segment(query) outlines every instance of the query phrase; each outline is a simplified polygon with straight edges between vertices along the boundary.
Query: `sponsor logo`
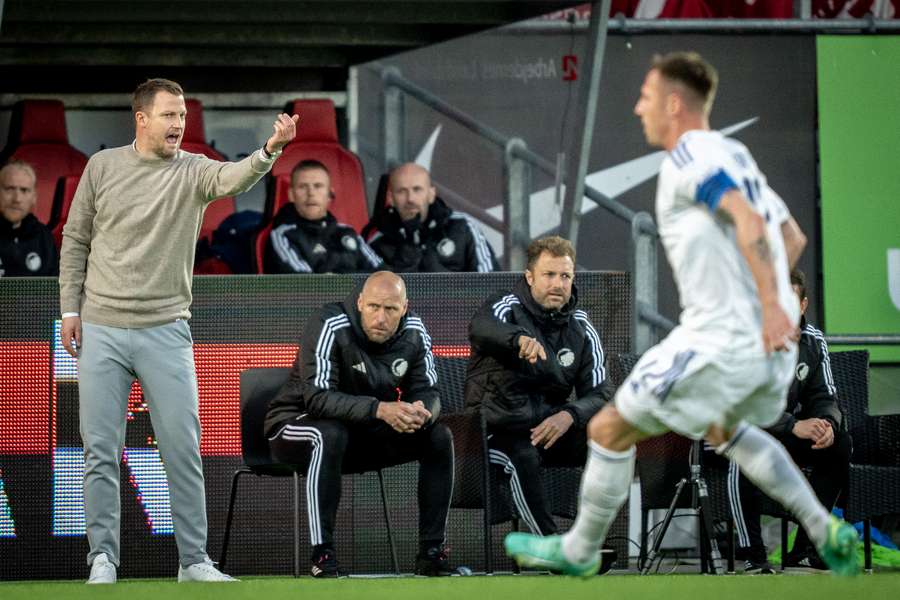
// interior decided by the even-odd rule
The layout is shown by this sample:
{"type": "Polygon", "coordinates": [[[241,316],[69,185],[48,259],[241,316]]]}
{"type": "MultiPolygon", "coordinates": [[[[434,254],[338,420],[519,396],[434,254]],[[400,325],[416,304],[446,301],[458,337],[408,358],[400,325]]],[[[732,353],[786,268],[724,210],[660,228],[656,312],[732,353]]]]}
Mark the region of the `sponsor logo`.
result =
{"type": "Polygon", "coordinates": [[[407,371],[408,367],[408,363],[404,358],[399,358],[394,360],[391,366],[391,370],[393,374],[397,377],[403,377],[407,371]]]}
{"type": "Polygon", "coordinates": [[[575,354],[571,349],[567,348],[563,348],[557,352],[557,359],[560,365],[564,367],[570,367],[574,362],[575,358],[575,354]]]}
{"type": "Polygon", "coordinates": [[[900,310],[900,249],[896,248],[889,248],[887,251],[887,272],[889,295],[895,309],[900,310]]]}
{"type": "Polygon", "coordinates": [[[570,55],[563,55],[562,60],[562,73],[563,71],[562,80],[565,81],[576,81],[578,78],[577,66],[578,62],[578,57],[575,55],[568,54],[570,55]]]}
{"type": "Polygon", "coordinates": [[[34,272],[38,271],[42,265],[42,260],[40,256],[35,252],[30,252],[26,257],[25,261],[25,265],[28,270],[34,272]]]}
{"type": "Polygon", "coordinates": [[[360,362],[360,363],[355,364],[351,367],[354,369],[364,374],[368,373],[364,362],[360,362]]]}
{"type": "Polygon", "coordinates": [[[533,61],[523,62],[517,58],[513,62],[497,63],[489,62],[481,64],[481,76],[483,80],[508,80],[517,81],[523,84],[527,84],[532,81],[538,81],[558,78],[557,67],[557,61],[549,56],[545,59],[539,57],[533,61]]]}
{"type": "Polygon", "coordinates": [[[437,250],[440,255],[444,257],[449,257],[453,255],[455,251],[455,244],[452,240],[448,238],[444,238],[439,242],[437,246],[437,250]]]}
{"type": "Polygon", "coordinates": [[[318,243],[313,247],[312,252],[315,254],[323,254],[327,252],[326,248],[320,243],[318,243]]]}

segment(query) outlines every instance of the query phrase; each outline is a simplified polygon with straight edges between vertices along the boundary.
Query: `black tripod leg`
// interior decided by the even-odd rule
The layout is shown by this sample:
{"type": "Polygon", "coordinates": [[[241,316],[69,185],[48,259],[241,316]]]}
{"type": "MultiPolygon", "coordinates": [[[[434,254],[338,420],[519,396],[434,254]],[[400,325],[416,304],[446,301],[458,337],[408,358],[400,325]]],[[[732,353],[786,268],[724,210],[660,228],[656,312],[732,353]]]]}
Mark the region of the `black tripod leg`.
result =
{"type": "Polygon", "coordinates": [[[715,536],[709,496],[705,480],[698,476],[693,483],[699,503],[700,521],[700,537],[701,547],[708,548],[708,552],[702,553],[701,562],[704,572],[719,575],[721,556],[715,536]]]}
{"type": "Polygon", "coordinates": [[[641,571],[642,576],[648,574],[659,553],[659,549],[672,519],[679,499],[682,492],[689,480],[683,479],[677,484],[675,493],[660,527],[660,530],[654,538],[654,542],[641,571]]]}

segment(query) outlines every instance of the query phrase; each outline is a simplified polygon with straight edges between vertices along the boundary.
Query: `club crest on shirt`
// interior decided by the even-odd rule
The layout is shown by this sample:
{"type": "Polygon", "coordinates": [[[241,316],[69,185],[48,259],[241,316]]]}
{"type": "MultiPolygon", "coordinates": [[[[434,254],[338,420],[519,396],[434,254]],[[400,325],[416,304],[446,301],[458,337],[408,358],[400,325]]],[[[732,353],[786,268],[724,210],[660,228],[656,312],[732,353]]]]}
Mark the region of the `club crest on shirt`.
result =
{"type": "Polygon", "coordinates": [[[563,348],[557,352],[557,359],[560,365],[564,367],[570,367],[574,362],[575,356],[573,351],[568,348],[563,348]]]}
{"type": "Polygon", "coordinates": [[[408,367],[408,362],[402,358],[398,358],[393,361],[391,367],[392,373],[397,377],[403,377],[407,371],[408,367]]]}
{"type": "Polygon", "coordinates": [[[444,257],[449,257],[453,255],[455,251],[455,243],[451,239],[447,238],[443,238],[437,245],[437,250],[440,255],[444,257]]]}
{"type": "Polygon", "coordinates": [[[341,238],[342,245],[348,250],[351,251],[356,251],[358,247],[357,240],[352,235],[346,235],[341,238]]]}
{"type": "Polygon", "coordinates": [[[42,260],[39,254],[35,252],[30,252],[26,257],[25,261],[25,265],[28,270],[34,272],[38,271],[42,265],[42,260]]]}
{"type": "Polygon", "coordinates": [[[797,365],[796,370],[796,376],[799,381],[804,381],[807,377],[809,373],[809,367],[806,363],[802,362],[797,365]]]}

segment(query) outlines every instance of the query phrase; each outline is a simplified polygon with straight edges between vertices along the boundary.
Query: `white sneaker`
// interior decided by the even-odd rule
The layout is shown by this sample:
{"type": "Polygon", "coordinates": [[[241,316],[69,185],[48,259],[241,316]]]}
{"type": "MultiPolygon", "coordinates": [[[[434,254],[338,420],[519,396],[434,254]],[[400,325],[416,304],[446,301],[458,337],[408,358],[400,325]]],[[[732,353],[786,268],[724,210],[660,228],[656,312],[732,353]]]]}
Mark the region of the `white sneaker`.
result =
{"type": "Polygon", "coordinates": [[[196,563],[186,567],[179,566],[178,575],[178,582],[235,582],[239,580],[223,573],[217,569],[214,562],[207,557],[204,562],[196,563]]]}
{"type": "Polygon", "coordinates": [[[90,574],[87,584],[112,584],[117,582],[117,575],[116,566],[109,561],[108,557],[104,552],[96,556],[92,562],[90,574]]]}

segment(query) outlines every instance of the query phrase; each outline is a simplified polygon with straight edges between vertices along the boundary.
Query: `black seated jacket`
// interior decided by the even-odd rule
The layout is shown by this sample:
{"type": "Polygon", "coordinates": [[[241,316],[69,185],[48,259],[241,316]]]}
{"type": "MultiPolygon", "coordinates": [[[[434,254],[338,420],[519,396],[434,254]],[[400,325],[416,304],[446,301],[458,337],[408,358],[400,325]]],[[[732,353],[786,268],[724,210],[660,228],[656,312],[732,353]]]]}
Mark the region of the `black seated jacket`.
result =
{"type": "Polygon", "coordinates": [[[300,216],[293,204],[289,203],[281,208],[273,221],[273,226],[267,242],[264,260],[264,272],[276,274],[295,273],[345,273],[372,272],[382,265],[380,258],[349,225],[338,222],[330,212],[321,220],[308,220],[300,216]]]}
{"type": "Polygon", "coordinates": [[[837,403],[836,390],[831,370],[830,360],[824,334],[802,317],[801,322],[801,335],[798,346],[798,361],[793,381],[789,390],[785,412],[773,426],[769,427],[768,431],[777,437],[784,438],[793,434],[792,430],[797,421],[812,418],[823,418],[831,422],[834,433],[847,429],[842,413],[837,403]]]}
{"type": "Polygon", "coordinates": [[[19,227],[14,229],[9,221],[0,215],[0,277],[51,276],[58,276],[58,254],[50,229],[39,221],[34,215],[30,214],[24,218],[19,227]]]}
{"type": "Polygon", "coordinates": [[[465,393],[467,406],[482,411],[489,427],[494,430],[526,431],[554,413],[565,410],[571,414],[577,427],[585,427],[590,419],[611,397],[604,362],[604,353],[599,336],[585,312],[577,309],[577,290],[573,284],[571,300],[560,311],[547,311],[535,301],[523,275],[511,292],[501,292],[490,297],[478,310],[470,323],[469,334],[472,350],[467,373],[465,393]],[[538,361],[533,365],[518,356],[518,338],[523,335],[536,338],[544,347],[548,359],[538,361]]]}
{"type": "Polygon", "coordinates": [[[432,414],[432,422],[438,418],[440,411],[440,400],[430,338],[420,318],[410,311],[401,319],[397,332],[383,344],[370,342],[362,329],[355,293],[341,303],[327,304],[312,315],[305,325],[299,350],[288,380],[270,404],[265,423],[266,434],[270,435],[286,420],[304,414],[317,419],[334,419],[360,424],[375,421],[378,402],[402,401],[409,402],[421,401],[432,414]]]}
{"type": "Polygon", "coordinates": [[[429,208],[428,215],[424,222],[418,217],[404,223],[395,209],[389,206],[373,218],[372,228],[375,232],[368,242],[384,260],[387,267],[396,272],[490,272],[499,269],[492,249],[481,231],[470,216],[462,212],[450,209],[441,198],[436,198],[429,208]]]}

